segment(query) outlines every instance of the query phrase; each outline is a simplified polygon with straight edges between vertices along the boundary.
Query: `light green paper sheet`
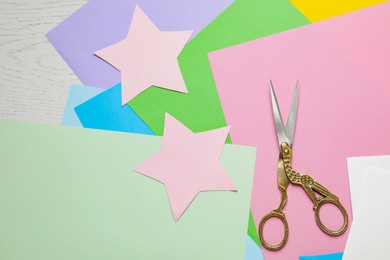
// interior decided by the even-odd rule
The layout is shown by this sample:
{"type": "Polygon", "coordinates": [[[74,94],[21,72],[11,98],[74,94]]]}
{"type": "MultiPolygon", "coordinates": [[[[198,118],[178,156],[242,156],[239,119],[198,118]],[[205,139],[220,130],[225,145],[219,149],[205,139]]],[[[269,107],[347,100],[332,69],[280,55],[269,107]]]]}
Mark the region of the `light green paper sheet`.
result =
{"type": "Polygon", "coordinates": [[[159,150],[161,138],[148,136],[45,125],[0,120],[0,209],[0,259],[14,260],[49,260],[150,259],[243,259],[244,255],[252,184],[255,160],[255,148],[227,145],[221,159],[225,169],[238,188],[238,192],[204,192],[198,195],[178,223],[174,223],[164,186],[160,183],[147,177],[132,171],[134,167],[145,160],[159,150]]]}
{"type": "MultiPolygon", "coordinates": [[[[154,87],[147,90],[128,103],[131,107],[157,135],[162,135],[163,131],[165,112],[169,113],[195,132],[210,130],[226,126],[226,122],[215,85],[207,54],[212,51],[224,48],[301,26],[311,23],[287,0],[237,0],[191,41],[187,44],[178,58],[180,66],[189,94],[185,94],[154,87]]],[[[252,221],[247,232],[258,245],[257,229],[252,221]]]]}

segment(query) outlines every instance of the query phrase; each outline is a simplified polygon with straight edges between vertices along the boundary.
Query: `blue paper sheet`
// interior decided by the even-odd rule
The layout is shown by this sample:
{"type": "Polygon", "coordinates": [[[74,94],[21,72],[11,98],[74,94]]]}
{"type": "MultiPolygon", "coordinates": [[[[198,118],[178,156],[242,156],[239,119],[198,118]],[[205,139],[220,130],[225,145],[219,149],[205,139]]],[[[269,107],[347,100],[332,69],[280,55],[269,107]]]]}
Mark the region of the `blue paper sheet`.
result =
{"type": "Polygon", "coordinates": [[[249,235],[247,235],[246,249],[245,252],[245,260],[264,260],[261,248],[255,243],[249,235]]]}
{"type": "Polygon", "coordinates": [[[75,107],[75,111],[84,128],[89,128],[125,132],[154,135],[152,131],[132,109],[128,105],[122,106],[121,100],[121,84],[118,84],[113,87],[105,91],[80,105],[75,107]]]}
{"type": "Polygon", "coordinates": [[[299,259],[302,260],[342,260],[343,255],[342,251],[341,253],[328,254],[324,255],[310,256],[300,256],[299,259]]]}
{"type": "Polygon", "coordinates": [[[92,98],[100,93],[104,91],[104,89],[73,84],[72,84],[69,89],[67,101],[62,120],[62,125],[83,127],[74,110],[74,108],[77,106],[92,98]]]}

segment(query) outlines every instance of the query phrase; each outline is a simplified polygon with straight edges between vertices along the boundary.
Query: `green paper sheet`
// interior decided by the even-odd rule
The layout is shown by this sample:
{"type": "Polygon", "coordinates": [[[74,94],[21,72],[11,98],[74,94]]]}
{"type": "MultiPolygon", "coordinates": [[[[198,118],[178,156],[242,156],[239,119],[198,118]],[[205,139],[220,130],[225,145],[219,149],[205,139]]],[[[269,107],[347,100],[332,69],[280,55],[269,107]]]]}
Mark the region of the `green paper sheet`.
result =
{"type": "Polygon", "coordinates": [[[141,135],[17,122],[4,120],[0,120],[0,209],[0,259],[15,260],[49,260],[150,259],[211,259],[243,259],[244,255],[252,184],[255,160],[255,149],[250,147],[226,145],[221,158],[225,169],[236,185],[238,192],[201,192],[178,223],[174,223],[164,186],[160,183],[131,170],[136,166],[158,151],[160,146],[161,138],[141,135]]]}
{"type": "Polygon", "coordinates": [[[251,237],[254,242],[260,247],[261,247],[260,240],[258,234],[257,228],[255,224],[252,212],[250,212],[250,214],[248,224],[248,228],[247,232],[249,237],[251,237]]]}
{"type": "MultiPolygon", "coordinates": [[[[189,94],[185,94],[154,87],[147,90],[127,104],[131,107],[157,135],[162,135],[165,113],[167,112],[179,120],[194,132],[204,131],[227,126],[214,81],[207,54],[212,51],[224,48],[287,30],[311,23],[287,0],[237,0],[191,41],[187,44],[178,58],[180,66],[189,94]]],[[[248,227],[248,233],[258,245],[257,230],[254,224],[248,227]]]]}

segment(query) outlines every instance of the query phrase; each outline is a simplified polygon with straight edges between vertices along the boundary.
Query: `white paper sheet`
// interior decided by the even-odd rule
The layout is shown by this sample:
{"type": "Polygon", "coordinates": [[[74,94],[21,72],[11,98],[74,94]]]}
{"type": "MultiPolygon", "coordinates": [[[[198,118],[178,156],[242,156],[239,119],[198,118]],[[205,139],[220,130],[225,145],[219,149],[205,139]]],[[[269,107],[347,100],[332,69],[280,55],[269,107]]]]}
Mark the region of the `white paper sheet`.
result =
{"type": "Polygon", "coordinates": [[[352,203],[352,209],[354,215],[356,212],[357,205],[363,184],[363,179],[365,174],[365,170],[370,167],[390,171],[390,154],[385,156],[381,156],[359,157],[354,157],[348,158],[348,170],[350,186],[351,197],[352,203]]]}
{"type": "MultiPolygon", "coordinates": [[[[389,241],[390,227],[389,223],[390,217],[390,196],[389,189],[390,177],[389,164],[387,164],[387,170],[383,170],[375,168],[366,168],[363,180],[363,184],[360,188],[360,196],[354,211],[354,217],[351,229],[349,235],[344,255],[343,260],[390,259],[390,251],[387,246],[389,241]]],[[[350,175],[354,174],[352,171],[350,175]]]]}

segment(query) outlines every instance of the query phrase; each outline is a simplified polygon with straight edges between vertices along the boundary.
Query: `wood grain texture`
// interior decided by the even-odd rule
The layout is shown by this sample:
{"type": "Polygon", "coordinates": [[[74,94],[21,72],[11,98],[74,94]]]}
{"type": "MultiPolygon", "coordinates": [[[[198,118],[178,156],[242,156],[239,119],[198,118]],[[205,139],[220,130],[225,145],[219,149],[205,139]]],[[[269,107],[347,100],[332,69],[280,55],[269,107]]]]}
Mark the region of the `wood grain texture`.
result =
{"type": "Polygon", "coordinates": [[[78,83],[79,81],[70,68],[47,40],[45,34],[88,1],[86,0],[65,0],[61,1],[45,0],[0,0],[0,117],[21,120],[60,124],[67,96],[68,89],[71,83],[78,83]]]}

